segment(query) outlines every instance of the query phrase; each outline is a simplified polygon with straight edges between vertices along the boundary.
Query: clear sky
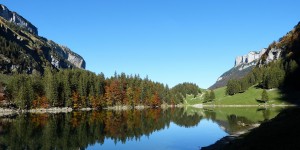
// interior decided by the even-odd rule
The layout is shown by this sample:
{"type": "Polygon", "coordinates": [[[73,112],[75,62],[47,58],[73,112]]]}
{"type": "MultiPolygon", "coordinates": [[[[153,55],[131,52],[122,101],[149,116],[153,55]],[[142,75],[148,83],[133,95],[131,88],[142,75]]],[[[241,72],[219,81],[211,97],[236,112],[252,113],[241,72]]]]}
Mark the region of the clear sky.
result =
{"type": "Polygon", "coordinates": [[[148,76],[152,80],[167,84],[171,87],[181,82],[193,82],[206,89],[214,83],[221,74],[233,67],[236,56],[245,54],[253,50],[259,50],[268,46],[272,41],[277,40],[288,32],[300,21],[299,0],[275,0],[271,1],[259,0],[244,1],[240,0],[88,0],[84,1],[80,0],[0,0],[2,4],[6,5],[9,9],[17,12],[38,27],[40,35],[56,42],[67,46],[85,58],[87,64],[86,69],[97,73],[103,72],[107,76],[113,75],[115,71],[119,73],[124,72],[128,74],[138,74],[142,77],[148,76]]]}

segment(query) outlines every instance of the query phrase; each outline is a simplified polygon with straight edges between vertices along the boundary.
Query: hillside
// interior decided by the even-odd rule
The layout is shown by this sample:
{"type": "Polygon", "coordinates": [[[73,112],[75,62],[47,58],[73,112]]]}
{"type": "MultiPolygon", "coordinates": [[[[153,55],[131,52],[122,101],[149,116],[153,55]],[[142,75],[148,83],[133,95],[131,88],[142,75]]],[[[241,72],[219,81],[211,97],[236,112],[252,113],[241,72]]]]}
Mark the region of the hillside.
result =
{"type": "Polygon", "coordinates": [[[237,95],[241,93],[247,92],[251,86],[255,85],[260,89],[273,89],[277,88],[282,94],[282,100],[298,104],[300,103],[299,99],[300,97],[300,86],[299,88],[300,80],[300,70],[299,66],[300,60],[300,22],[294,28],[284,36],[277,41],[270,44],[266,51],[259,59],[257,64],[255,68],[250,71],[246,76],[240,79],[232,79],[228,81],[226,90],[228,95],[237,95]]]}
{"type": "Polygon", "coordinates": [[[210,89],[214,89],[226,86],[228,80],[233,79],[239,79],[245,77],[256,65],[261,56],[265,53],[266,49],[263,49],[259,51],[252,51],[247,54],[243,56],[237,56],[235,60],[234,67],[222,74],[213,85],[208,88],[210,89]]]}
{"type": "MultiPolygon", "coordinates": [[[[261,104],[255,100],[261,98],[261,94],[263,90],[263,89],[256,88],[255,86],[251,86],[246,92],[233,95],[234,96],[227,95],[225,94],[226,88],[226,87],[215,89],[216,99],[213,103],[213,104],[222,105],[256,105],[261,104]]],[[[279,105],[290,104],[283,101],[282,100],[282,93],[277,89],[273,89],[267,91],[270,101],[269,100],[268,104],[274,104],[279,105]]]]}
{"type": "Polygon", "coordinates": [[[10,11],[5,5],[0,5],[0,69],[0,73],[9,74],[16,72],[19,73],[29,73],[38,72],[43,73],[45,66],[51,66],[58,69],[63,68],[80,68],[85,69],[85,61],[82,57],[66,47],[58,44],[52,41],[38,35],[38,31],[36,27],[27,20],[17,13],[10,11]]]}

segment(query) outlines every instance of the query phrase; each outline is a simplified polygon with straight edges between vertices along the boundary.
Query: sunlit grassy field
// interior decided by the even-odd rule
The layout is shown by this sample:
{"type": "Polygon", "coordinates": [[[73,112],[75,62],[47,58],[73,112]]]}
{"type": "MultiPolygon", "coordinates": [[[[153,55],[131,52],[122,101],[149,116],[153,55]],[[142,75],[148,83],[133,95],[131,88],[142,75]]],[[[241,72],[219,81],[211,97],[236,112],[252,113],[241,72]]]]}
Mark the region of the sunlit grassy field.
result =
{"type": "MultiPolygon", "coordinates": [[[[256,88],[255,86],[251,86],[247,91],[243,93],[239,93],[232,96],[228,95],[225,94],[226,88],[226,87],[219,88],[214,90],[216,97],[214,101],[206,103],[204,104],[227,105],[254,105],[261,104],[256,100],[261,98],[261,94],[263,90],[264,89],[256,88]]],[[[270,100],[266,103],[269,104],[273,104],[278,105],[285,104],[289,104],[288,102],[282,101],[282,95],[279,89],[272,89],[267,91],[269,99],[270,100]]],[[[191,96],[187,96],[185,100],[185,104],[187,105],[191,105],[203,103],[203,96],[201,97],[200,95],[195,98],[191,96]]]]}

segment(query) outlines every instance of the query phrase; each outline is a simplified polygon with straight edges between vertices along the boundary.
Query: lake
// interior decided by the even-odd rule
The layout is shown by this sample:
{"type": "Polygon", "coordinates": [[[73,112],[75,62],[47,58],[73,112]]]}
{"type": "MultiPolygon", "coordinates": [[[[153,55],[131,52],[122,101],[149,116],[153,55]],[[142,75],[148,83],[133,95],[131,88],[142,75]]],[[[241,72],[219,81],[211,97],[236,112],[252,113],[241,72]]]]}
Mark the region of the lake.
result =
{"type": "Polygon", "coordinates": [[[274,117],[283,109],[281,108],[207,108],[204,109],[189,107],[183,108],[153,109],[118,111],[110,110],[84,112],[86,111],[74,111],[70,113],[48,114],[38,114],[30,113],[1,117],[0,122],[0,149],[101,149],[165,149],[174,150],[197,149],[214,143],[221,138],[229,134],[237,134],[274,117]]]}

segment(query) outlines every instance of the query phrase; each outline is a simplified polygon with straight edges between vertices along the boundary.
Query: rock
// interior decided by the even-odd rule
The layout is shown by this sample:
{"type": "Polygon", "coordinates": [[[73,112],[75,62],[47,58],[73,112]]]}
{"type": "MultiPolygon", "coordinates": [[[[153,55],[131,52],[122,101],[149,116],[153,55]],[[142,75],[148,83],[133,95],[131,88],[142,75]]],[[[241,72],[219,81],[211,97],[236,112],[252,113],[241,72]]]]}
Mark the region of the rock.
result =
{"type": "Polygon", "coordinates": [[[266,52],[266,49],[265,48],[259,51],[260,52],[253,51],[249,52],[247,55],[241,56],[237,56],[235,60],[235,65],[234,67],[240,66],[241,65],[250,64],[255,61],[259,60],[262,55],[266,52]]]}
{"type": "MultiPolygon", "coordinates": [[[[67,60],[72,64],[78,68],[86,69],[85,68],[85,60],[79,55],[75,53],[67,47],[62,45],[60,45],[48,39],[47,44],[54,49],[59,56],[67,60]]],[[[59,66],[59,61],[57,60],[52,56],[51,55],[52,61],[52,65],[57,66],[59,66]]]]}
{"type": "Polygon", "coordinates": [[[275,48],[270,48],[272,49],[268,52],[268,56],[266,60],[266,63],[268,63],[274,60],[278,60],[276,59],[280,58],[282,50],[283,49],[275,48]]]}
{"type": "Polygon", "coordinates": [[[10,11],[7,7],[1,4],[0,5],[0,16],[7,20],[8,21],[9,21],[15,24],[16,25],[17,25],[26,29],[33,34],[38,35],[38,29],[27,20],[18,14],[18,13],[10,11]]]}

